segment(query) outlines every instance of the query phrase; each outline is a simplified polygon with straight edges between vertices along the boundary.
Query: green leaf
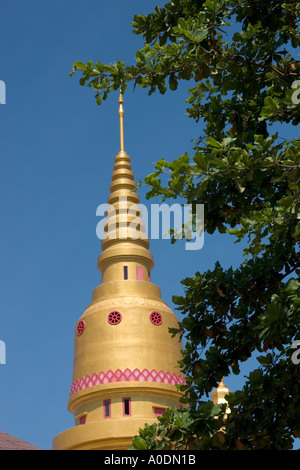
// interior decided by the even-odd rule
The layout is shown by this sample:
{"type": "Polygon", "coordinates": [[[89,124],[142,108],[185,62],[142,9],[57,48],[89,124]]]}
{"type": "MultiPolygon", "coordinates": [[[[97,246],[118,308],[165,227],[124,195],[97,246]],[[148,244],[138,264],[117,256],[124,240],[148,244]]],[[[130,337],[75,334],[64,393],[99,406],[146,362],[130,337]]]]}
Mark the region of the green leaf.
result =
{"type": "Polygon", "coordinates": [[[209,30],[207,29],[195,29],[190,36],[192,39],[199,43],[200,42],[205,38],[207,37],[209,30]]]}
{"type": "Polygon", "coordinates": [[[239,191],[239,192],[243,193],[245,191],[245,187],[243,182],[241,178],[237,177],[235,177],[235,183],[239,191]]]}
{"type": "Polygon", "coordinates": [[[236,362],[231,365],[231,366],[233,374],[238,375],[240,372],[240,368],[238,363],[236,362]]]}
{"type": "Polygon", "coordinates": [[[249,378],[251,382],[258,383],[260,382],[262,377],[262,373],[261,370],[257,369],[256,369],[249,374],[249,378]]]}
{"type": "Polygon", "coordinates": [[[276,113],[280,108],[276,100],[271,97],[272,96],[267,96],[264,100],[264,105],[261,112],[261,116],[264,117],[269,117],[276,113]]]}
{"type": "Polygon", "coordinates": [[[300,294],[300,283],[298,279],[291,278],[288,282],[286,289],[285,289],[287,293],[292,294],[300,294]]]}
{"type": "Polygon", "coordinates": [[[213,405],[210,412],[210,416],[214,417],[215,416],[219,414],[222,408],[222,405],[220,404],[217,404],[213,405]]]}
{"type": "Polygon", "coordinates": [[[262,365],[267,365],[272,363],[273,359],[272,355],[273,354],[269,353],[265,356],[260,356],[257,358],[258,362],[262,365]]]}
{"type": "Polygon", "coordinates": [[[86,71],[87,69],[86,63],[85,65],[84,63],[80,61],[76,61],[73,66],[74,69],[79,70],[86,71]]]}
{"type": "Polygon", "coordinates": [[[174,74],[171,74],[169,78],[169,83],[170,89],[174,91],[176,90],[178,85],[178,81],[175,76],[174,74]]]}
{"type": "Polygon", "coordinates": [[[210,147],[221,149],[222,148],[222,144],[217,141],[212,136],[211,138],[210,136],[206,138],[206,144],[209,148],[210,147]]]}
{"type": "Polygon", "coordinates": [[[206,159],[205,155],[204,155],[200,153],[196,153],[194,157],[194,160],[199,168],[204,171],[208,170],[207,169],[208,164],[206,159]]]}
{"type": "Polygon", "coordinates": [[[145,440],[139,436],[135,436],[132,441],[132,446],[133,444],[134,449],[139,450],[147,450],[147,446],[145,440]]]}

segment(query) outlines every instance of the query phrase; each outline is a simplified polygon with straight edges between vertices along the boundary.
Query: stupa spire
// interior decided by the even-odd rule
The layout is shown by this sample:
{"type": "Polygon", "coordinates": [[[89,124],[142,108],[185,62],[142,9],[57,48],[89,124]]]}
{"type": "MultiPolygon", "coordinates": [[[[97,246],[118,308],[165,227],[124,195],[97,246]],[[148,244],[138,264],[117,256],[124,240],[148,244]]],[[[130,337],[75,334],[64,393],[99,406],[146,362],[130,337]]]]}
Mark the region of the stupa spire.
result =
{"type": "Polygon", "coordinates": [[[150,277],[150,273],[154,265],[152,254],[149,251],[149,239],[146,233],[145,223],[142,218],[142,211],[138,194],[136,192],[136,184],[134,180],[134,175],[131,169],[131,163],[129,155],[124,151],[124,118],[123,97],[121,92],[118,99],[119,107],[118,111],[120,128],[120,151],[115,157],[109,196],[108,201],[109,205],[106,216],[106,223],[104,227],[105,236],[102,239],[101,244],[102,252],[98,259],[98,267],[102,274],[102,283],[115,279],[115,275],[116,269],[119,273],[120,279],[124,279],[121,266],[131,263],[137,264],[142,277],[146,282],[150,277]]]}
{"type": "Polygon", "coordinates": [[[124,102],[122,93],[120,93],[118,102],[119,104],[119,110],[118,115],[119,113],[120,127],[120,151],[124,151],[124,115],[123,102],[124,102]]]}

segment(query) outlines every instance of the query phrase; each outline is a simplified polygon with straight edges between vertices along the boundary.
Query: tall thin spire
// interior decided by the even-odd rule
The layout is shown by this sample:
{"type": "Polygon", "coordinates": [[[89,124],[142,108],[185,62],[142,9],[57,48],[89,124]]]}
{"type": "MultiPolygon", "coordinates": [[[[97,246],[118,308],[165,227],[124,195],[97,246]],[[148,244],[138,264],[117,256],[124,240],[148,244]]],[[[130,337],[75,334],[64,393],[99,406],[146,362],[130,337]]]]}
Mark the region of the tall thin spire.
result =
{"type": "Polygon", "coordinates": [[[118,111],[120,122],[120,150],[121,152],[124,151],[124,124],[123,119],[124,115],[123,102],[124,102],[122,93],[120,93],[118,102],[119,104],[119,113],[118,111]]]}
{"type": "MultiPolygon", "coordinates": [[[[142,218],[142,209],[139,205],[140,200],[136,190],[136,185],[131,167],[130,157],[124,149],[124,129],[123,120],[124,114],[122,93],[120,93],[118,101],[119,105],[120,137],[120,151],[115,157],[109,196],[108,201],[109,207],[106,214],[106,222],[104,226],[104,230],[105,234],[101,241],[102,252],[98,258],[98,267],[102,275],[102,283],[116,279],[116,265],[130,263],[139,263],[139,266],[144,269],[144,280],[147,280],[154,265],[153,257],[149,250],[149,238],[146,232],[146,226],[142,218]]],[[[119,269],[119,277],[123,276],[122,269],[119,269]]]]}

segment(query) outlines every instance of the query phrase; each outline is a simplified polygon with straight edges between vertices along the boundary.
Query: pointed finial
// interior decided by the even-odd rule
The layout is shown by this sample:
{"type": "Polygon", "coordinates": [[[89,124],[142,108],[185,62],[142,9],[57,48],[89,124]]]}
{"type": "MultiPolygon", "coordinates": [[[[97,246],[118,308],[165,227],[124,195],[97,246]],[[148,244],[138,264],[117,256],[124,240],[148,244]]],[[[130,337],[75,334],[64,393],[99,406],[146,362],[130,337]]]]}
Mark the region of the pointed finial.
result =
{"type": "Polygon", "coordinates": [[[120,151],[124,151],[124,126],[123,119],[124,115],[123,102],[123,97],[122,93],[120,93],[118,102],[119,104],[119,112],[118,112],[120,120],[120,151]]]}

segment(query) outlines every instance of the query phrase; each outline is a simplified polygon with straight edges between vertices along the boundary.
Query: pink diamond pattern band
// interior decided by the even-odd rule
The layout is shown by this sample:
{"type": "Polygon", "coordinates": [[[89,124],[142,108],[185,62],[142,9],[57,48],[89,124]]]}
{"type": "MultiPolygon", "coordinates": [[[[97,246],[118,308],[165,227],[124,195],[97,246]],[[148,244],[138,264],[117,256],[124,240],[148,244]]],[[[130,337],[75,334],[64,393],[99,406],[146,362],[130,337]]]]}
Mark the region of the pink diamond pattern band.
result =
{"type": "Polygon", "coordinates": [[[127,368],[124,372],[119,369],[114,372],[110,369],[107,373],[101,372],[98,374],[94,373],[83,378],[76,380],[72,385],[70,391],[70,396],[79,391],[98,385],[116,382],[138,381],[162,383],[175,385],[176,384],[185,384],[185,380],[183,376],[177,375],[174,373],[160,371],[158,372],[155,370],[149,371],[146,369],[141,370],[137,369],[131,370],[127,368]]]}

